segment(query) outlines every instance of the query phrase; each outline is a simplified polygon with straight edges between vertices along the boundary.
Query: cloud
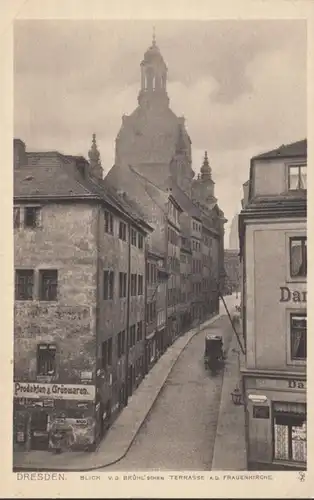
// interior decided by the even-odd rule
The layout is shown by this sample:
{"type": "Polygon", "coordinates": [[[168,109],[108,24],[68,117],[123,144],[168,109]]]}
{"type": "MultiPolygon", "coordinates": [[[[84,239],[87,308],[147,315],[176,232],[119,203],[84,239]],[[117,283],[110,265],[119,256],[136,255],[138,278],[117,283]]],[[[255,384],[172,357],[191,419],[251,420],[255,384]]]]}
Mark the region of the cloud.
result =
{"type": "Polygon", "coordinates": [[[58,150],[66,153],[87,155],[92,133],[96,133],[105,172],[109,170],[114,160],[114,142],[121,124],[121,115],[131,113],[136,106],[140,82],[140,63],[144,52],[151,42],[152,26],[156,26],[157,40],[168,67],[168,91],[171,107],[176,114],[185,116],[187,129],[192,140],[193,168],[198,173],[206,148],[211,162],[219,203],[229,219],[240,207],[242,184],[248,177],[249,160],[252,155],[306,137],[306,24],[303,20],[197,21],[19,21],[15,23],[14,37],[15,135],[24,139],[29,149],[58,150]]]}

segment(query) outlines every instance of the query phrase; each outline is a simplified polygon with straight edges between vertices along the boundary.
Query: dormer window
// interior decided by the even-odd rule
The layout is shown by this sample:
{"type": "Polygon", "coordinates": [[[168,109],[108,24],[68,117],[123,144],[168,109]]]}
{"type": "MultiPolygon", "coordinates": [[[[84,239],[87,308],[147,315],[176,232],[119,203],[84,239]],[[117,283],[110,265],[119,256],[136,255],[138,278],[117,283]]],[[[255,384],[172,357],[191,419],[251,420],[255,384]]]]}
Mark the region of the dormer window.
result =
{"type": "Polygon", "coordinates": [[[295,191],[300,190],[306,190],[307,188],[307,178],[306,165],[290,165],[288,168],[288,187],[290,191],[293,190],[295,191]]]}

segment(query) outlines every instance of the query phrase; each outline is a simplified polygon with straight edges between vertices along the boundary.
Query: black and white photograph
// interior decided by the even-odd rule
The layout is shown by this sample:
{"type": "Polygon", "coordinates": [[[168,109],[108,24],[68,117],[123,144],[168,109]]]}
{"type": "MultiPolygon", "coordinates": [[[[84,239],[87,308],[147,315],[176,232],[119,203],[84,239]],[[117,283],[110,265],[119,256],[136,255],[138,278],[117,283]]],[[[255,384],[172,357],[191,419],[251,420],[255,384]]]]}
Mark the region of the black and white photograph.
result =
{"type": "Polygon", "coordinates": [[[29,473],[80,473],[80,478],[101,478],[102,474],[124,473],[139,479],[169,472],[198,481],[203,474],[223,472],[225,479],[248,472],[267,476],[277,471],[292,472],[302,483],[307,473],[307,23],[305,19],[90,19],[16,19],[13,24],[13,188],[14,302],[13,325],[12,471],[21,477],[29,473]]]}

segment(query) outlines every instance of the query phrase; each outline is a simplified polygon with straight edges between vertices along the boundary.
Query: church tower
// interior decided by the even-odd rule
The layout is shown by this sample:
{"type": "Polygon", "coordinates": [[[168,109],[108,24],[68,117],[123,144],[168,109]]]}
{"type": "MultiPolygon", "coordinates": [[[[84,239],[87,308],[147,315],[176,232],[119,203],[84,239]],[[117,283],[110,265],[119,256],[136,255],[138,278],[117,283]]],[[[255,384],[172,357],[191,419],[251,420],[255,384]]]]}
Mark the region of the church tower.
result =
{"type": "Polygon", "coordinates": [[[169,105],[169,100],[166,89],[167,83],[167,67],[158,47],[156,43],[156,38],[154,32],[152,43],[148,50],[145,52],[144,57],[141,63],[141,88],[139,93],[138,100],[140,106],[163,106],[165,107],[169,105]]]}
{"type": "MultiPolygon", "coordinates": [[[[115,158],[115,165],[125,169],[131,166],[141,174],[162,189],[166,187],[171,177],[185,192],[190,192],[192,179],[194,175],[191,165],[191,141],[185,126],[185,117],[179,117],[171,110],[167,90],[167,77],[168,69],[156,41],[154,33],[151,44],[145,52],[140,65],[140,87],[138,97],[138,107],[129,115],[123,115],[121,126],[116,139],[115,158]]],[[[114,166],[107,176],[114,177],[114,166]]]]}
{"type": "Polygon", "coordinates": [[[197,178],[193,181],[192,190],[192,195],[193,199],[198,200],[204,206],[208,206],[216,204],[217,200],[214,193],[215,183],[212,178],[212,170],[209,163],[207,151],[205,153],[202,165],[200,169],[200,173],[197,178]]]}
{"type": "Polygon", "coordinates": [[[91,175],[98,179],[102,180],[103,178],[103,169],[100,160],[100,154],[97,147],[96,140],[96,134],[93,134],[92,139],[92,144],[88,154],[90,165],[90,171],[91,175]]]}

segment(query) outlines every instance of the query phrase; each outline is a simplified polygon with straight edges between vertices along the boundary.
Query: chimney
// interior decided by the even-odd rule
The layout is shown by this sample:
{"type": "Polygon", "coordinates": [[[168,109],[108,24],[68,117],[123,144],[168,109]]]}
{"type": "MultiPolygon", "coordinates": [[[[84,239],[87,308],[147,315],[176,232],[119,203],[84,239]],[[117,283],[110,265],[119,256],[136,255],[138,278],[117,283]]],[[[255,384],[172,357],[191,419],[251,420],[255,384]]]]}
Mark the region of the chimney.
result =
{"type": "Polygon", "coordinates": [[[14,139],[14,168],[19,168],[27,165],[26,147],[24,142],[20,139],[14,139]]]}
{"type": "Polygon", "coordinates": [[[246,181],[243,185],[243,201],[242,208],[244,208],[247,204],[249,200],[248,201],[249,195],[249,181],[246,181]]]}

